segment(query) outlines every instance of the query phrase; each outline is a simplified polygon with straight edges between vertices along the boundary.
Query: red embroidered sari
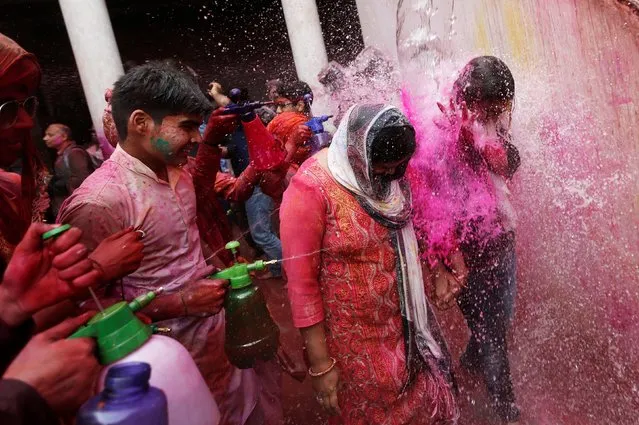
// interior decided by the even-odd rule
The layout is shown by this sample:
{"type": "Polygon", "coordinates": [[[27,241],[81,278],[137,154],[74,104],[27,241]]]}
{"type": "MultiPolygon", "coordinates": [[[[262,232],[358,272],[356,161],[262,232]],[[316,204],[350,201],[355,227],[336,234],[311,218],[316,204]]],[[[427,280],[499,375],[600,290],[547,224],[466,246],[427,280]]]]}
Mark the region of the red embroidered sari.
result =
{"type": "Polygon", "coordinates": [[[342,414],[340,418],[331,418],[330,424],[388,424],[393,425],[450,423],[456,415],[450,387],[437,366],[432,363],[423,363],[411,380],[406,363],[406,347],[397,280],[396,257],[389,229],[376,222],[360,205],[356,198],[333,180],[325,168],[325,155],[321,153],[302,165],[285,194],[281,214],[281,233],[285,258],[301,256],[285,262],[295,327],[303,328],[325,321],[328,350],[338,361],[341,373],[338,396],[342,414]]]}

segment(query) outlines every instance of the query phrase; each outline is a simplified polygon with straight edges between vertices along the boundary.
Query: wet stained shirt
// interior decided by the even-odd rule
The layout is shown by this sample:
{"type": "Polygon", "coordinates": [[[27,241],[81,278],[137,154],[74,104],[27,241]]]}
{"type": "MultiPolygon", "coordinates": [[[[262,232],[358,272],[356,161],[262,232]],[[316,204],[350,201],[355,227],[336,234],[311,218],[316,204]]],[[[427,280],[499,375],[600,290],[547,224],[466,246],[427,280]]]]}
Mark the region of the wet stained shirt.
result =
{"type": "MultiPolygon", "coordinates": [[[[110,158],[83,183],[63,205],[57,221],[71,224],[83,230],[83,242],[92,250],[105,238],[118,231],[130,226],[144,231],[144,258],[138,270],[122,279],[126,300],[162,286],[166,293],[173,293],[201,277],[205,264],[197,222],[196,195],[194,181],[188,168],[168,167],[168,182],[159,179],[152,170],[118,146],[110,158]]],[[[223,352],[224,328],[224,313],[207,317],[180,317],[158,323],[171,329],[171,335],[189,350],[216,399],[225,424],[242,424],[257,403],[253,369],[240,370],[231,366],[223,352]]]]}
{"type": "Polygon", "coordinates": [[[162,286],[168,293],[180,289],[185,283],[197,277],[197,272],[205,267],[196,220],[196,199],[192,178],[184,168],[168,167],[168,182],[159,179],[152,170],[118,146],[113,154],[65,203],[58,218],[59,222],[72,224],[83,230],[83,242],[93,250],[103,239],[116,232],[130,226],[145,231],[144,260],[137,271],[123,279],[130,296],[162,286]],[[153,280],[149,282],[149,276],[153,276],[153,280]]]}

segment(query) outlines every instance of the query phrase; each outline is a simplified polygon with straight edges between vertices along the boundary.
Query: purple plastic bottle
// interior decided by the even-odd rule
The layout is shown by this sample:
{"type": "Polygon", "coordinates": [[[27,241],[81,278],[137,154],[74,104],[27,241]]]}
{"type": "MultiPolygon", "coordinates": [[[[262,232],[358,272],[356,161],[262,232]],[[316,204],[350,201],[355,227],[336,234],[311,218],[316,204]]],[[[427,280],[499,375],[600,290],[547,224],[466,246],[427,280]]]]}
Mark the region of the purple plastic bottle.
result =
{"type": "Polygon", "coordinates": [[[331,144],[332,137],[330,134],[324,131],[323,123],[334,116],[331,115],[321,115],[323,116],[315,117],[311,118],[308,122],[304,123],[309,127],[313,134],[311,138],[307,143],[310,148],[310,155],[313,155],[331,144]]]}
{"type": "Polygon", "coordinates": [[[76,425],[168,425],[168,413],[167,400],[163,391],[149,385],[151,371],[150,364],[139,362],[117,364],[109,369],[105,381],[105,388],[101,393],[87,401],[80,409],[77,416],[76,425]]]}

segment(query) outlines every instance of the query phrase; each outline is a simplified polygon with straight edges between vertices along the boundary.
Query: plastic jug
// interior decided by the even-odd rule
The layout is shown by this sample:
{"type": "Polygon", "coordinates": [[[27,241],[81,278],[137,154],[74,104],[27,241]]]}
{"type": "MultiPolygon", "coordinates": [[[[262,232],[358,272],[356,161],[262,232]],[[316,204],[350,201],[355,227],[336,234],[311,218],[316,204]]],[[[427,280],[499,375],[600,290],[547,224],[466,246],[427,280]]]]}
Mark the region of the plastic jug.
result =
{"type": "Polygon", "coordinates": [[[131,303],[121,302],[113,305],[99,313],[70,337],[91,337],[96,338],[99,359],[102,364],[109,365],[100,378],[98,389],[104,388],[110,369],[131,361],[148,363],[154,369],[150,379],[150,384],[164,392],[168,401],[168,416],[170,425],[190,424],[195,425],[218,425],[220,418],[220,413],[207,385],[188,351],[179,342],[166,336],[152,335],[152,327],[144,324],[133,314],[150,303],[156,295],[153,291],[136,298],[131,303]]]}
{"type": "Polygon", "coordinates": [[[333,116],[331,115],[324,115],[320,116],[311,118],[308,122],[304,123],[309,127],[313,134],[311,138],[307,143],[311,150],[310,154],[312,155],[316,153],[326,147],[329,146],[332,138],[332,136],[324,130],[323,123],[333,116]]]}
{"type": "Polygon", "coordinates": [[[150,386],[149,381],[152,373],[150,364],[137,362],[128,362],[110,368],[106,376],[104,391],[87,401],[79,410],[75,425],[169,425],[167,399],[163,391],[157,388],[150,386]]]}
{"type": "MultiPolygon", "coordinates": [[[[231,363],[241,369],[252,368],[257,360],[270,360],[276,356],[279,343],[279,328],[273,320],[268,310],[265,299],[261,291],[253,283],[249,274],[253,270],[263,270],[270,262],[258,261],[251,264],[236,263],[232,266],[217,273],[211,277],[215,278],[226,279],[230,281],[230,288],[225,301],[226,326],[225,331],[225,351],[231,363]]],[[[240,242],[231,241],[225,247],[233,252],[234,258],[240,242]]]]}

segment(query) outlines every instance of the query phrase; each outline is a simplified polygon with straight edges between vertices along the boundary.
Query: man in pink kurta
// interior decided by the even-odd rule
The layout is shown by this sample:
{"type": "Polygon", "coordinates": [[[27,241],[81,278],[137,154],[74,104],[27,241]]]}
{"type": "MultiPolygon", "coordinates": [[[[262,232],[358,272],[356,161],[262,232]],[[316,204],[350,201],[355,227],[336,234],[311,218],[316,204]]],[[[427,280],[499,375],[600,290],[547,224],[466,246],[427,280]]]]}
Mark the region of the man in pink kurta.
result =
{"type": "Polygon", "coordinates": [[[180,72],[166,65],[148,64],[132,70],[117,82],[114,89],[113,106],[114,121],[123,139],[111,157],[75,191],[62,207],[58,220],[82,228],[88,248],[93,247],[106,236],[131,226],[144,232],[144,259],[139,269],[122,280],[121,285],[113,285],[127,300],[147,291],[163,287],[165,292],[145,311],[152,319],[171,329],[171,334],[190,351],[215,397],[222,415],[221,424],[249,424],[257,414],[257,389],[255,373],[252,369],[240,370],[230,364],[224,353],[224,312],[220,310],[224,292],[212,281],[202,280],[208,271],[202,248],[196,217],[196,196],[193,179],[186,164],[187,153],[200,138],[197,128],[208,103],[195,84],[180,72]],[[160,89],[164,85],[187,92],[177,94],[160,89]]]}

